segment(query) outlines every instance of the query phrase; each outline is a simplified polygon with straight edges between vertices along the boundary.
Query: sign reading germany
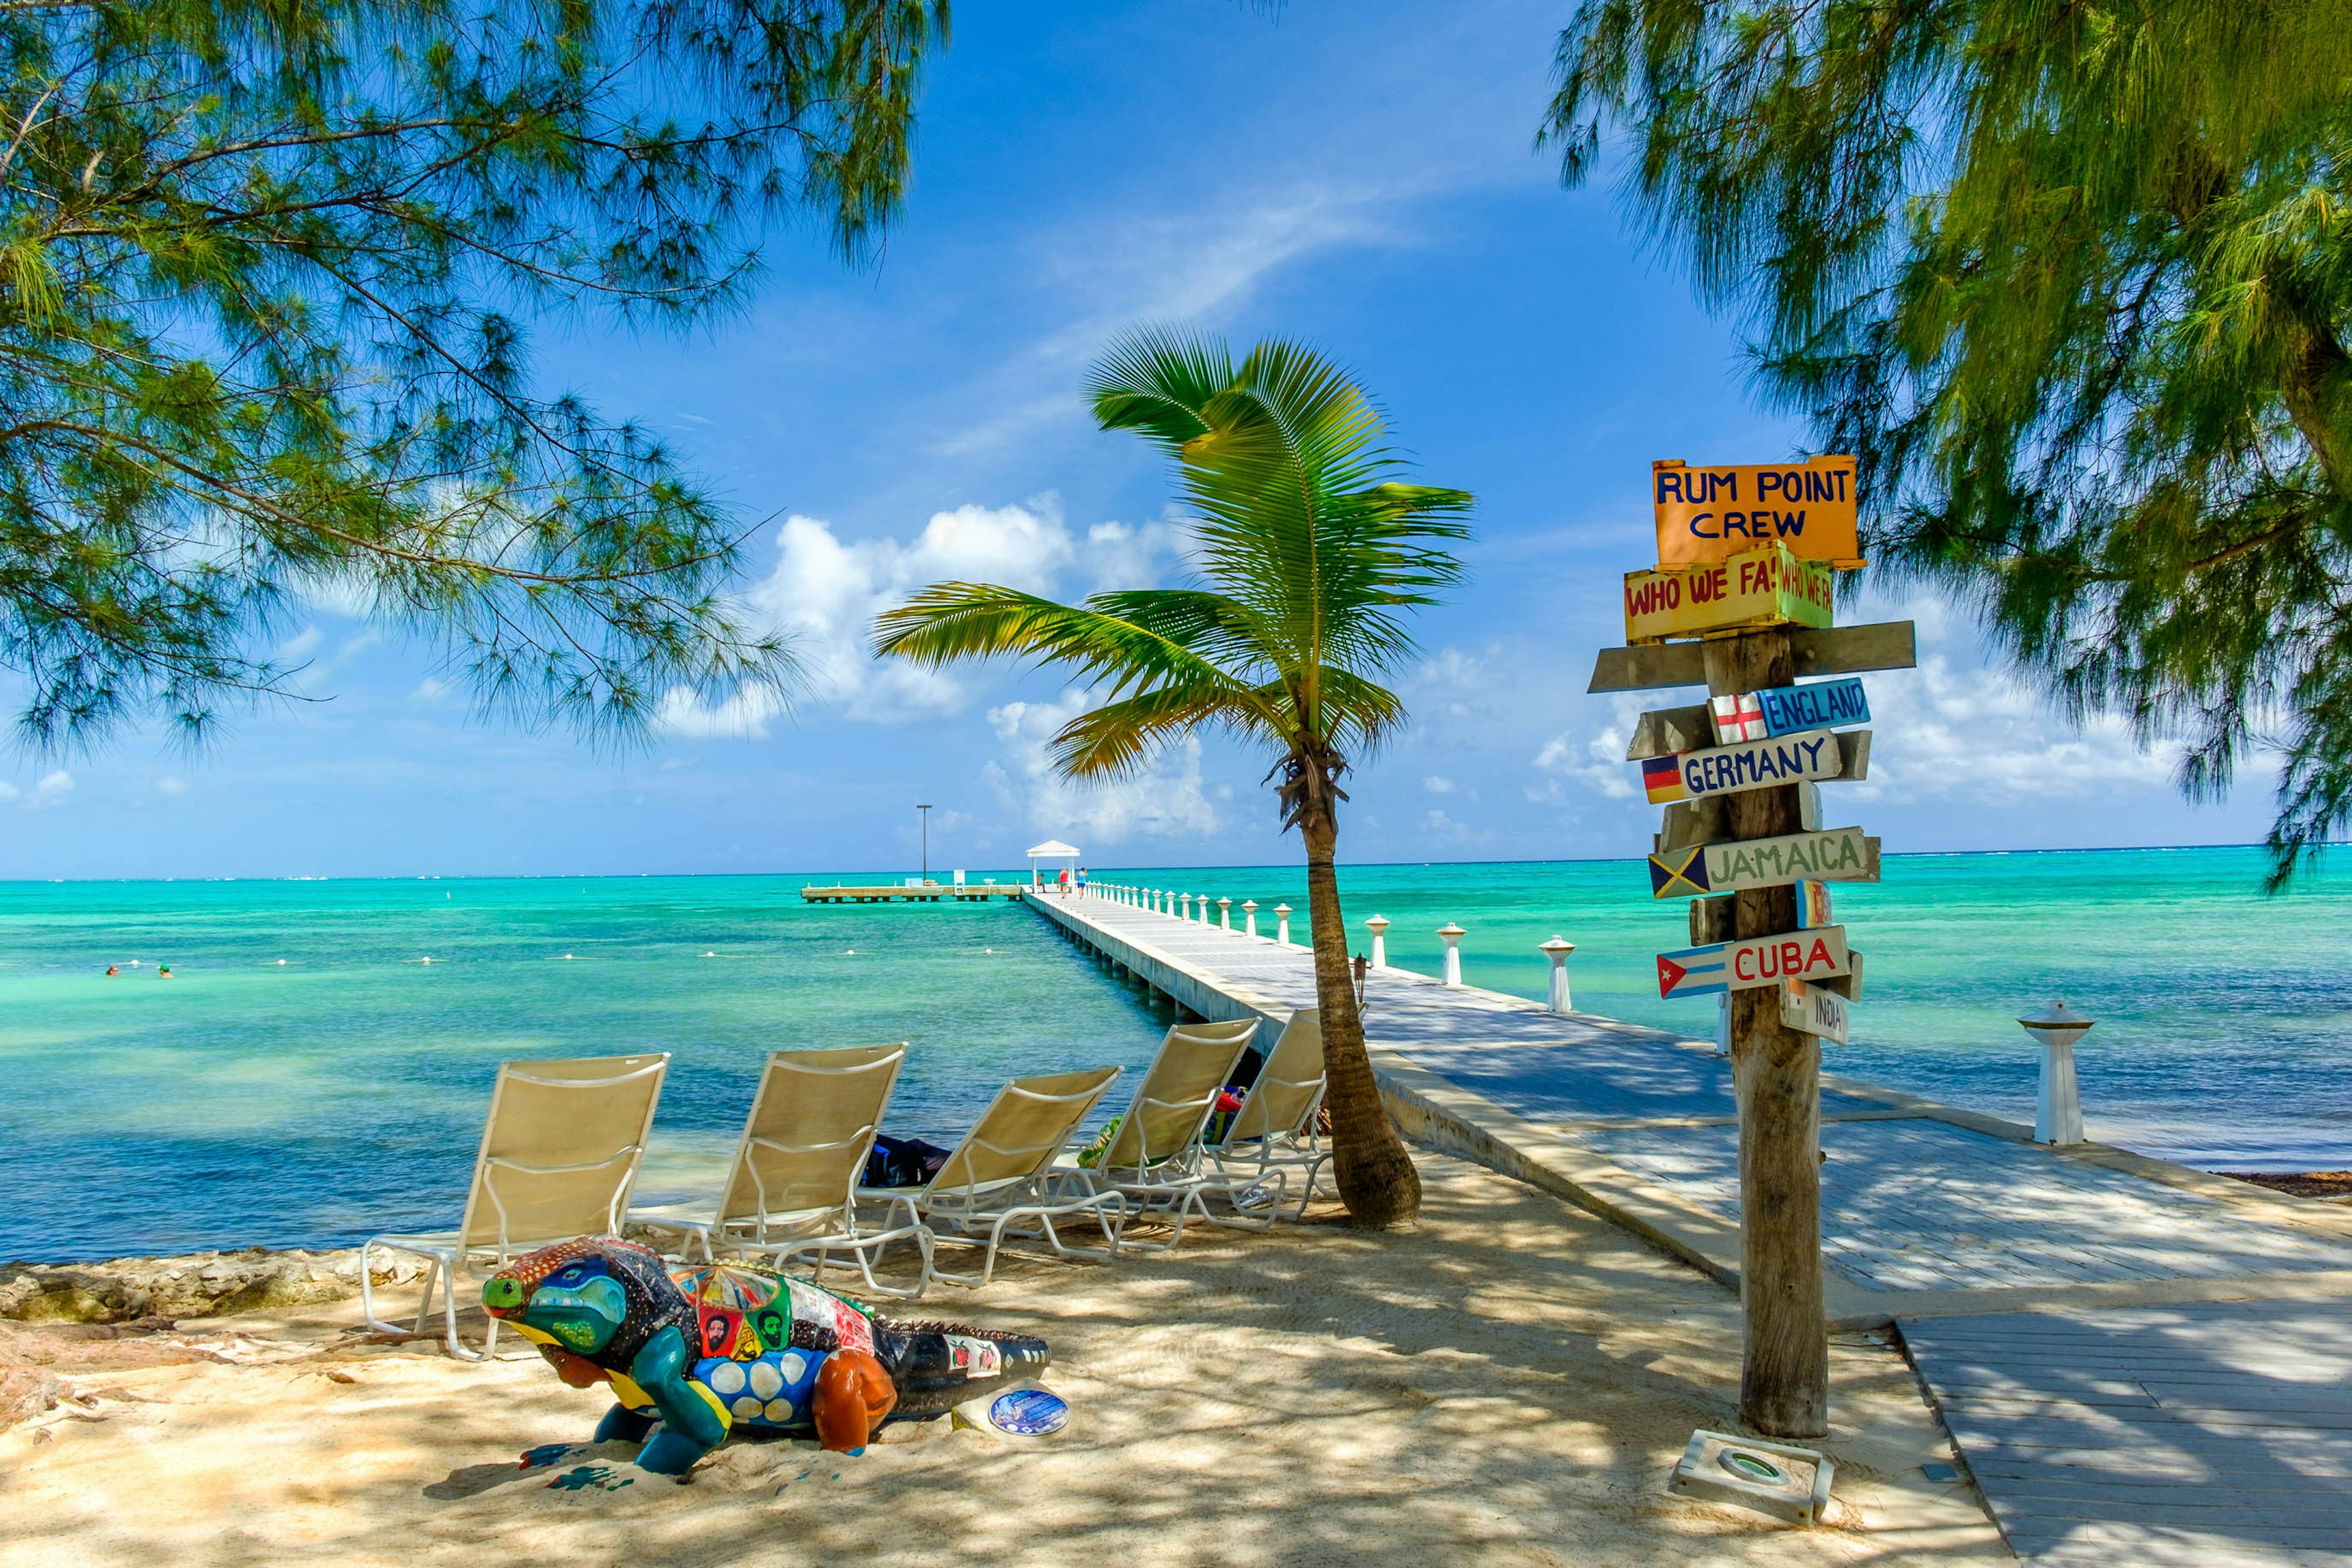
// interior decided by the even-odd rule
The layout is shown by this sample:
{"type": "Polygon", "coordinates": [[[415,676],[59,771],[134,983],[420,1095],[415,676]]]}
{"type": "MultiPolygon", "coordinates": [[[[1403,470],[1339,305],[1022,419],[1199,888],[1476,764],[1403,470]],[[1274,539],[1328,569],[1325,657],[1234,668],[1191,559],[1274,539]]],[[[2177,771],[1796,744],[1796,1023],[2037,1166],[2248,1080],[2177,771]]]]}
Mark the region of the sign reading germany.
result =
{"type": "Polygon", "coordinates": [[[1843,754],[1835,733],[1822,729],[1780,738],[1691,751],[1675,756],[1649,759],[1640,764],[1648,802],[1660,804],[1792,783],[1836,778],[1841,774],[1843,754]]]}
{"type": "Polygon", "coordinates": [[[1801,464],[1691,467],[1680,460],[1653,462],[1654,510],[1660,565],[1685,566],[1726,560],[1769,541],[1781,543],[1797,555],[1847,570],[1863,566],[1857,537],[1854,458],[1821,456],[1801,464]]]}
{"type": "Polygon", "coordinates": [[[1831,627],[1833,574],[1827,565],[1797,557],[1777,541],[1727,560],[1677,571],[1656,570],[1624,574],[1624,609],[1627,644],[1635,645],[1727,629],[1790,624],[1818,629],[1831,627]]]}
{"type": "Polygon", "coordinates": [[[1703,995],[1779,984],[1785,979],[1824,979],[1849,973],[1849,956],[1844,928],[1833,927],[1717,943],[1656,955],[1657,971],[1661,998],[1703,995]]]}
{"type": "Polygon", "coordinates": [[[1648,856],[1654,899],[1682,898],[1788,884],[1801,881],[1879,881],[1879,841],[1856,826],[1765,838],[1716,842],[1648,856]]]}

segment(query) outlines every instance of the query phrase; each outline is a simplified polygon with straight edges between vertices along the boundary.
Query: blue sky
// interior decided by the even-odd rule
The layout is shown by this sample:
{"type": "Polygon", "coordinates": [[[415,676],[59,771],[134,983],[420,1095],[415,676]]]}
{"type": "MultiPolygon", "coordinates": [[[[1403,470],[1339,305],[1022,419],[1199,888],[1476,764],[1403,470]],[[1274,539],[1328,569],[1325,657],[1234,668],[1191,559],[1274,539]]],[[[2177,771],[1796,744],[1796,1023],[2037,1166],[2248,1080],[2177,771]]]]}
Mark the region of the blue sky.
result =
{"type": "MultiPolygon", "coordinates": [[[[814,689],[793,713],[674,704],[649,749],[625,757],[475,721],[423,648],[320,610],[289,637],[311,700],[243,716],[201,757],[134,734],[91,756],[0,755],[0,878],[911,870],[919,800],[933,802],[932,865],[1003,868],[1048,834],[1078,843],[1097,868],[1287,860],[1256,760],[1213,740],[1171,753],[1147,777],[1105,788],[1065,785],[1045,772],[1042,742],[1087,699],[1051,678],[1003,668],[931,677],[873,666],[859,650],[871,613],[936,577],[987,578],[1069,595],[1176,576],[1182,532],[1162,466],[1134,437],[1095,431],[1078,393],[1085,367],[1116,332],[1146,321],[1307,339],[1356,370],[1377,393],[1425,479],[1474,490],[1480,503],[1470,583],[1419,625],[1424,657],[1400,678],[1416,723],[1357,777],[1342,857],[1398,862],[1636,855],[1655,826],[1622,748],[1637,700],[1584,695],[1595,647],[1622,641],[1618,577],[1654,558],[1644,489],[1649,460],[1767,461],[1801,439],[1744,395],[1735,338],[1623,225],[1608,187],[1564,193],[1533,140],[1563,5],[1489,0],[1429,5],[1290,0],[1276,20],[1223,0],[966,6],[927,88],[911,197],[878,268],[848,273],[805,231],[776,234],[759,303],[688,342],[567,331],[538,342],[542,379],[656,427],[748,519],[772,518],[751,549],[748,603],[800,637],[814,689]]],[[[1834,788],[1834,811],[1899,850],[2247,841],[2268,823],[2266,768],[2223,806],[2190,809],[2168,787],[2168,757],[2138,753],[2115,725],[2075,731],[1986,665],[1965,611],[1880,598],[1851,618],[1917,618],[1924,668],[1870,679],[1877,736],[1869,784],[1834,788]]]]}

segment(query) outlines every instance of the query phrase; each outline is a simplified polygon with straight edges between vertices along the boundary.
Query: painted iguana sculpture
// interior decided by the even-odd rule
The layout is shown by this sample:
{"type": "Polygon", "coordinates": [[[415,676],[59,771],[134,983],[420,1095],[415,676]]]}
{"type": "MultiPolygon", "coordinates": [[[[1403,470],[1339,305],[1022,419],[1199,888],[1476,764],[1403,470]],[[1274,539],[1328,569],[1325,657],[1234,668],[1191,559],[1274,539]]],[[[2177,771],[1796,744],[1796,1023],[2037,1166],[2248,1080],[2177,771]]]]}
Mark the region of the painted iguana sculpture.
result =
{"type": "Polygon", "coordinates": [[[595,1440],[643,1441],[638,1465],[662,1474],[681,1474],[720,1443],[735,1422],[814,1432],[825,1448],[846,1452],[863,1447],[886,1418],[924,1418],[1045,1369],[1047,1346],[1037,1339],[946,1323],[887,1324],[859,1304],[796,1278],[724,1266],[671,1268],[647,1247],[614,1238],[581,1238],[520,1257],[484,1283],[488,1311],[534,1342],[567,1384],[584,1388],[608,1381],[619,1399],[595,1431],[595,1440]]]}

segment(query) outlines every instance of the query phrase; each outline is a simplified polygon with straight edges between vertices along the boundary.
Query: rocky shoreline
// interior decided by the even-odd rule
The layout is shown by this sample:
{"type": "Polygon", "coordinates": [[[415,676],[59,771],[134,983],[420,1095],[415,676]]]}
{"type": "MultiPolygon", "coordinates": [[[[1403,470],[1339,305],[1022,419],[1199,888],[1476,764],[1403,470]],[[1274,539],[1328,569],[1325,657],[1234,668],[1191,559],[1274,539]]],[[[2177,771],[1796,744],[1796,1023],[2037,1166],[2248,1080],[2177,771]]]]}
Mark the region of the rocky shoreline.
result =
{"type": "MultiPolygon", "coordinates": [[[[161,1258],[129,1258],[83,1264],[52,1265],[16,1262],[0,1265],[0,1321],[121,1324],[208,1318],[334,1301],[356,1297],[360,1290],[359,1250],[277,1250],[257,1247],[161,1258]]],[[[415,1258],[380,1254],[373,1279],[380,1286],[412,1282],[422,1271],[415,1258]]]]}

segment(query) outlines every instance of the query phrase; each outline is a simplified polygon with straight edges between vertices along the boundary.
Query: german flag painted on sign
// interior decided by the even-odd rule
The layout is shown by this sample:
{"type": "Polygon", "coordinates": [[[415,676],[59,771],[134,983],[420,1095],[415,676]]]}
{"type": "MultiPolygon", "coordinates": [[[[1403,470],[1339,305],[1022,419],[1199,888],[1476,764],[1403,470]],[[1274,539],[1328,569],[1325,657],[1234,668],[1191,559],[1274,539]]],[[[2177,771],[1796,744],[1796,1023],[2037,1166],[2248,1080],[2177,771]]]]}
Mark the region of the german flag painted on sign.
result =
{"type": "Polygon", "coordinates": [[[1680,756],[1676,754],[1644,760],[1642,764],[1643,783],[1650,804],[1665,804],[1684,800],[1688,796],[1682,779],[1680,756]]]}
{"type": "Polygon", "coordinates": [[[1704,895],[1711,892],[1705,855],[1707,845],[1699,845],[1685,849],[1648,857],[1654,897],[1659,899],[1704,895]]]}

